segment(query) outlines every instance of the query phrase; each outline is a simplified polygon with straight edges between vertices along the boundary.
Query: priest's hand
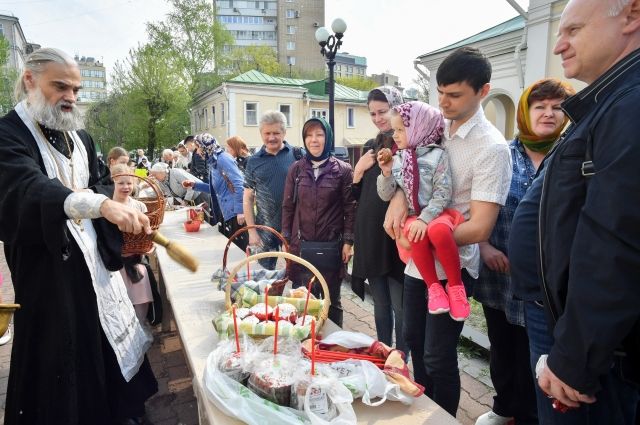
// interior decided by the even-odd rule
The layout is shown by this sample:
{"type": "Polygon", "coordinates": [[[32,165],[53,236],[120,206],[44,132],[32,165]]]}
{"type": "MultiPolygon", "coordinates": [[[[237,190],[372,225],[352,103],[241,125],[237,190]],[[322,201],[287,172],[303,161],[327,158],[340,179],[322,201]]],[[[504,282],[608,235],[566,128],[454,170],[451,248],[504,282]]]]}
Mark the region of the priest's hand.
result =
{"type": "Polygon", "coordinates": [[[151,234],[152,231],[148,217],[143,213],[126,205],[107,199],[101,204],[100,211],[103,217],[108,220],[108,221],[117,225],[120,231],[129,233],[138,234],[143,231],[147,234],[151,234]]]}

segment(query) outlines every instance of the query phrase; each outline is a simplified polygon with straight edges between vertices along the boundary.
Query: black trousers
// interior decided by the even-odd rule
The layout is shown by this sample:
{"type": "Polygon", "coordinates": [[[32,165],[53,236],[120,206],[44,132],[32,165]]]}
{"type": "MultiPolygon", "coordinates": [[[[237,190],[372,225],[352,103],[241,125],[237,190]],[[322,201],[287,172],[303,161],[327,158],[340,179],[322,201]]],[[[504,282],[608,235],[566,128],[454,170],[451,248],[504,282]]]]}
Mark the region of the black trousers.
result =
{"type": "Polygon", "coordinates": [[[535,385],[531,371],[528,337],[524,327],[511,324],[507,320],[503,311],[483,305],[490,343],[490,375],[497,394],[494,397],[493,410],[496,414],[507,417],[514,417],[517,424],[538,424],[535,385]]]}
{"type": "MultiPolygon", "coordinates": [[[[328,318],[335,323],[338,327],[342,328],[343,322],[343,311],[341,303],[341,285],[344,274],[344,266],[336,270],[319,270],[326,281],[329,291],[330,306],[328,313],[328,318]]],[[[290,277],[292,281],[292,287],[295,288],[302,286],[306,286],[313,275],[313,273],[305,267],[297,264],[292,264],[290,277]]],[[[325,298],[321,284],[316,280],[312,288],[312,293],[318,298],[325,298]]]]}
{"type": "Polygon", "coordinates": [[[122,375],[115,355],[104,333],[105,332],[101,332],[104,349],[104,359],[108,401],[117,423],[119,423],[128,418],[133,418],[145,416],[145,402],[158,391],[158,384],[152,370],[146,354],[138,372],[133,377],[129,382],[126,382],[122,375]]]}
{"type": "MultiPolygon", "coordinates": [[[[425,387],[425,394],[455,418],[459,403],[461,386],[457,354],[457,346],[464,322],[455,321],[447,314],[429,314],[427,310],[428,294],[424,281],[405,274],[403,297],[403,333],[406,345],[411,355],[413,363],[415,381],[425,387]]],[[[474,279],[463,268],[462,277],[468,296],[472,295],[474,279]]]]}

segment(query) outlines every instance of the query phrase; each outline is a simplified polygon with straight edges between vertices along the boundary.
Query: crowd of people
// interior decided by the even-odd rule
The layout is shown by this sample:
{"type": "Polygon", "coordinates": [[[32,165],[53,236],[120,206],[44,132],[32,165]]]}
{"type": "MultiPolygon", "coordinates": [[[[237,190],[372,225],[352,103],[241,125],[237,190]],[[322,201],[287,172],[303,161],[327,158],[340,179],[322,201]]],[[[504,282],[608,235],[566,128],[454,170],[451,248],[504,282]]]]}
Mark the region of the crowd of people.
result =
{"type": "MultiPolygon", "coordinates": [[[[462,47],[445,58],[435,76],[439,108],[419,101],[406,101],[398,90],[384,85],[371,91],[367,99],[371,120],[380,132],[367,142],[354,167],[334,157],[333,129],[320,117],[305,121],[299,143],[286,142],[287,118],[279,111],[266,111],[258,121],[262,146],[251,155],[245,142],[236,135],[222,143],[207,133],[187,137],[153,163],[140,148],[133,159],[125,149],[116,146],[108,153],[103,170],[76,105],[81,76],[74,59],[58,49],[42,48],[29,55],[16,89],[18,105],[0,120],[0,231],[20,310],[16,313],[5,419],[6,424],[145,424],[145,402],[158,388],[145,354],[152,341],[148,318],[155,282],[143,255],[122,255],[122,233],[152,232],[143,199],[154,194],[132,174],[148,178],[173,203],[207,204],[209,222],[228,238],[247,225],[266,225],[281,233],[291,252],[312,262],[326,278],[331,304],[328,318],[342,327],[341,284],[352,259],[352,288],[363,297],[365,284],[371,289],[378,340],[403,352],[426,395],[455,417],[461,397],[457,347],[472,296],[482,305],[490,339],[490,374],[496,393],[491,410],[478,418],[477,425],[534,424],[636,423],[640,381],[640,296],[637,286],[640,267],[639,180],[635,177],[640,148],[632,139],[640,130],[635,114],[640,96],[640,0],[570,0],[562,15],[554,53],[561,55],[565,76],[588,84],[579,94],[565,81],[546,77],[525,88],[516,107],[517,135],[509,143],[486,117],[482,105],[491,89],[492,63],[476,48],[462,47]]],[[[252,227],[233,241],[242,249],[280,250],[281,239],[252,227]]],[[[309,284],[309,271],[294,264],[289,273],[294,287],[309,284]]],[[[259,260],[264,268],[276,268],[275,257],[259,260]]]]}

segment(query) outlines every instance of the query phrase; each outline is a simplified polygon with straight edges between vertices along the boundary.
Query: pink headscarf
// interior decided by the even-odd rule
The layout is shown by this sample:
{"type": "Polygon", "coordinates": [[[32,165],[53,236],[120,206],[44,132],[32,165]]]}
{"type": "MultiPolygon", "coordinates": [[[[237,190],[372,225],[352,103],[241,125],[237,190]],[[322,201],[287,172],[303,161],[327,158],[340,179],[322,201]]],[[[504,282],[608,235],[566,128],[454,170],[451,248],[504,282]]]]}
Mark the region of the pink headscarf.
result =
{"type": "Polygon", "coordinates": [[[444,132],[444,121],[442,113],[437,109],[428,104],[418,101],[412,101],[400,105],[393,108],[400,116],[406,129],[409,148],[405,149],[402,166],[404,186],[412,201],[414,211],[419,214],[421,210],[418,200],[419,181],[419,172],[417,162],[416,148],[423,147],[433,144],[440,144],[442,136],[444,132]]]}

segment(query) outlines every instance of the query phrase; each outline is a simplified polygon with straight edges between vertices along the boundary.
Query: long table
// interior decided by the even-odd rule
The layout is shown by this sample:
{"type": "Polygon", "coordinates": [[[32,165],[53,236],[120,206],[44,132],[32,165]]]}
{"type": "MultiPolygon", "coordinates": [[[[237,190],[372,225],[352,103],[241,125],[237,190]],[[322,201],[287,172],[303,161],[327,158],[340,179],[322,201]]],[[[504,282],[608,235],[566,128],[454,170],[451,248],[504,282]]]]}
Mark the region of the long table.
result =
{"type": "MultiPolygon", "coordinates": [[[[200,260],[200,267],[196,273],[191,273],[173,261],[163,248],[158,248],[158,259],[161,276],[190,369],[194,377],[193,386],[198,402],[200,425],[241,424],[239,420],[230,417],[221,412],[205,395],[203,381],[203,373],[208,355],[214,350],[218,341],[217,334],[212,324],[212,319],[224,310],[224,292],[218,291],[211,279],[213,272],[221,266],[223,253],[228,239],[219,233],[216,228],[203,223],[199,232],[187,234],[182,224],[186,218],[185,211],[172,211],[166,213],[160,230],[165,236],[182,244],[200,260]]],[[[365,406],[359,399],[354,402],[354,407],[358,420],[358,424],[401,424],[405,425],[422,424],[454,425],[460,423],[426,396],[421,396],[414,401],[413,405],[407,406],[397,402],[386,402],[378,407],[365,406]]],[[[228,260],[231,265],[236,264],[246,255],[234,246],[230,249],[228,260]]]]}

